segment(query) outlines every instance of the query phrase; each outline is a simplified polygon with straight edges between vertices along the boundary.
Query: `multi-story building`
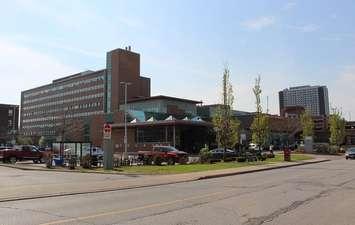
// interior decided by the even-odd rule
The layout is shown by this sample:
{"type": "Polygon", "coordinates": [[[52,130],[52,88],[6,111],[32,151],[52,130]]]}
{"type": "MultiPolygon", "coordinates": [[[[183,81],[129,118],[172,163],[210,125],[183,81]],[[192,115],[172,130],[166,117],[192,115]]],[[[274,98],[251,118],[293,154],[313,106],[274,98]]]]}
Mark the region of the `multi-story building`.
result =
{"type": "Polygon", "coordinates": [[[19,110],[19,106],[17,105],[0,104],[0,144],[5,144],[11,142],[15,137],[18,131],[19,110]]]}
{"type": "Polygon", "coordinates": [[[22,92],[21,97],[21,130],[24,135],[29,136],[45,136],[60,137],[63,141],[68,132],[85,129],[85,121],[89,121],[91,116],[114,112],[118,111],[120,106],[124,101],[125,94],[124,87],[124,83],[130,83],[126,99],[131,100],[144,97],[150,97],[150,79],[145,77],[140,76],[140,55],[131,51],[130,47],[124,49],[116,49],[107,53],[106,64],[106,68],[98,71],[86,71],[55,80],[49,84],[22,92]]]}
{"type": "Polygon", "coordinates": [[[123,151],[124,135],[124,112],[126,106],[128,126],[128,152],[136,151],[140,149],[149,148],[153,145],[160,144],[168,144],[190,152],[197,152],[207,141],[208,134],[212,124],[201,120],[197,115],[197,105],[202,102],[160,95],[150,97],[150,79],[140,76],[140,55],[131,51],[130,48],[113,50],[107,53],[107,61],[105,69],[97,71],[87,71],[55,80],[49,84],[22,92],[21,101],[21,130],[24,135],[34,137],[45,136],[53,141],[76,142],[89,142],[96,146],[102,146],[103,136],[102,130],[104,123],[108,121],[112,123],[112,141],[114,150],[117,154],[123,151]],[[127,90],[127,106],[125,102],[125,90],[127,90]]]}
{"type": "Polygon", "coordinates": [[[304,109],[308,111],[314,116],[329,116],[329,103],[328,90],[326,86],[300,86],[298,87],[292,87],[283,90],[279,92],[280,115],[284,117],[285,108],[290,107],[299,106],[304,107],[304,109]]]}

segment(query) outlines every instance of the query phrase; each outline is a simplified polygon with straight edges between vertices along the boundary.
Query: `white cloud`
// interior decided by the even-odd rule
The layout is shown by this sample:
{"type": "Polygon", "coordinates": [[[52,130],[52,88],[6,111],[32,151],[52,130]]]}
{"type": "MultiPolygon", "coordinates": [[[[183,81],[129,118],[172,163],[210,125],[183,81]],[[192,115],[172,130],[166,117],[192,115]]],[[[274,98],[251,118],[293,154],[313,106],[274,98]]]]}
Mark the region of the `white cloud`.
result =
{"type": "Polygon", "coordinates": [[[297,4],[296,2],[288,2],[281,8],[284,10],[289,10],[294,8],[297,4]]]}
{"type": "Polygon", "coordinates": [[[337,17],[338,17],[336,13],[332,13],[330,16],[331,19],[337,19],[337,17]]]}
{"type": "Polygon", "coordinates": [[[270,16],[271,17],[261,17],[249,20],[242,22],[242,25],[248,29],[253,30],[260,30],[264,28],[266,28],[272,26],[276,23],[276,19],[275,18],[270,16]]]}
{"type": "Polygon", "coordinates": [[[32,49],[20,46],[10,41],[4,39],[0,39],[0,66],[2,87],[1,89],[2,93],[0,96],[0,102],[5,103],[20,104],[20,97],[21,91],[29,89],[51,82],[52,80],[62,76],[69,75],[78,72],[78,70],[63,64],[51,56],[35,51],[32,49]]]}
{"type": "Polygon", "coordinates": [[[319,26],[314,24],[306,24],[304,25],[297,26],[293,25],[289,26],[291,28],[304,33],[308,33],[316,31],[319,29],[319,26]]]}

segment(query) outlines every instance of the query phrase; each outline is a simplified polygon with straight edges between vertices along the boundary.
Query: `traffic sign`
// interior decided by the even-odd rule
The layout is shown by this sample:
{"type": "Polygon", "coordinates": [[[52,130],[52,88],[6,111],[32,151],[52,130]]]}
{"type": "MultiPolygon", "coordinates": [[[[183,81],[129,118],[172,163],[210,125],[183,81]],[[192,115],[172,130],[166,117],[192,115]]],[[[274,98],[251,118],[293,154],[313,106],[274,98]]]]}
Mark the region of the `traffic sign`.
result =
{"type": "Polygon", "coordinates": [[[112,128],[111,124],[106,124],[108,123],[104,124],[103,133],[103,138],[106,139],[110,140],[111,138],[112,130],[112,128]]]}

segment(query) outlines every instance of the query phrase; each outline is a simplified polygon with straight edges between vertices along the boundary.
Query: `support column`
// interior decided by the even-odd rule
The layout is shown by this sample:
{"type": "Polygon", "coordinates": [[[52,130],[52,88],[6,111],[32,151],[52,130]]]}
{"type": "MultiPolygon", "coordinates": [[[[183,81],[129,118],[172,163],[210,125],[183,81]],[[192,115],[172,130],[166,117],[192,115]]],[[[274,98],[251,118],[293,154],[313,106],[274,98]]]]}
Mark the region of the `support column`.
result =
{"type": "Polygon", "coordinates": [[[104,169],[107,170],[112,170],[113,168],[113,151],[112,140],[110,139],[104,139],[103,144],[104,154],[104,158],[103,156],[104,162],[103,161],[104,166],[104,169]]]}
{"type": "Polygon", "coordinates": [[[169,127],[165,126],[165,141],[167,144],[168,140],[168,128],[169,127]]]}
{"type": "Polygon", "coordinates": [[[173,147],[177,146],[176,145],[176,133],[175,124],[173,127],[173,147]]]}

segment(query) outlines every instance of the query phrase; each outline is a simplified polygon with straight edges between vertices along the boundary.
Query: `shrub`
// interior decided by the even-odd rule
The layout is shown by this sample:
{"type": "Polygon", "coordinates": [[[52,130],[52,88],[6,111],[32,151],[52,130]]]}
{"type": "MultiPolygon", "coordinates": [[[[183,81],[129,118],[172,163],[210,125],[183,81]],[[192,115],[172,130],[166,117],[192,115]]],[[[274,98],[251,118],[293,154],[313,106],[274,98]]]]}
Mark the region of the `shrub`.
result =
{"type": "Polygon", "coordinates": [[[207,145],[205,145],[205,147],[200,150],[200,159],[201,163],[209,163],[211,158],[211,153],[207,145]]]}
{"type": "Polygon", "coordinates": [[[85,155],[87,156],[82,157],[81,164],[82,167],[86,169],[90,169],[91,167],[91,156],[89,155],[85,155]]]}
{"type": "Polygon", "coordinates": [[[246,157],[238,157],[237,160],[237,162],[246,162],[246,157]]]}
{"type": "Polygon", "coordinates": [[[155,165],[159,165],[160,166],[161,165],[163,161],[161,157],[160,156],[156,156],[154,159],[154,163],[155,165]]]}
{"type": "Polygon", "coordinates": [[[339,150],[340,149],[339,146],[333,145],[331,146],[330,146],[329,150],[329,154],[337,154],[337,153],[339,150]]]}

